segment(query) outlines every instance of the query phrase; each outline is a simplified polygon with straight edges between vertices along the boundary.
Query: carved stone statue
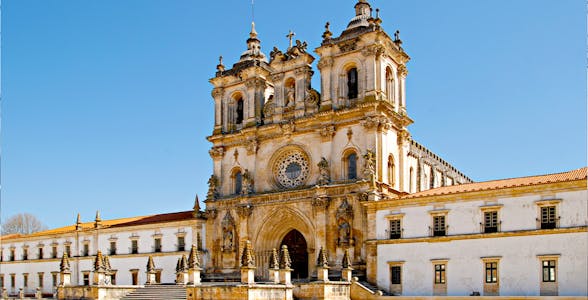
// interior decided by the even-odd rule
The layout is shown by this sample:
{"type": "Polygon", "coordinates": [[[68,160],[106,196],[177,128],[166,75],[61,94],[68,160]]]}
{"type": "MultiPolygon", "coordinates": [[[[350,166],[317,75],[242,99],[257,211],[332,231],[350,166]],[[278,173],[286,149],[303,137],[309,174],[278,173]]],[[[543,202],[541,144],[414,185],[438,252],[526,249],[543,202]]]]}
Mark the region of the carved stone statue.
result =
{"type": "Polygon", "coordinates": [[[252,193],[253,191],[253,178],[252,176],[247,169],[246,169],[242,176],[242,192],[241,190],[242,195],[248,195],[252,193]]]}
{"type": "Polygon", "coordinates": [[[213,175],[212,174],[208,181],[208,186],[209,186],[207,194],[207,200],[214,200],[217,198],[218,194],[218,189],[217,191],[218,183],[218,179],[213,175]]]}
{"type": "Polygon", "coordinates": [[[317,165],[319,168],[319,174],[318,185],[325,185],[329,183],[330,181],[330,173],[329,164],[327,160],[326,160],[323,156],[321,160],[317,165]]]}
{"type": "Polygon", "coordinates": [[[350,240],[350,236],[351,230],[350,226],[348,222],[344,220],[342,220],[339,225],[338,230],[338,244],[341,245],[348,245],[350,240]]]}
{"type": "Polygon", "coordinates": [[[286,95],[284,107],[294,107],[295,103],[295,87],[293,86],[286,88],[286,95]]]}
{"type": "Polygon", "coordinates": [[[275,107],[274,101],[274,97],[272,94],[268,99],[266,103],[264,104],[263,111],[264,118],[268,118],[272,116],[274,111],[274,105],[275,107]]]}
{"type": "Polygon", "coordinates": [[[318,107],[319,103],[320,97],[319,93],[317,91],[313,89],[309,89],[306,91],[305,102],[306,107],[313,108],[314,108],[318,107]]]}
{"type": "Polygon", "coordinates": [[[364,175],[372,184],[372,186],[375,186],[376,161],[376,156],[374,152],[370,150],[368,150],[364,156],[363,156],[365,160],[364,175]]]}
{"type": "Polygon", "coordinates": [[[233,233],[232,228],[224,228],[223,231],[223,249],[226,250],[232,250],[233,246],[233,233]]]}

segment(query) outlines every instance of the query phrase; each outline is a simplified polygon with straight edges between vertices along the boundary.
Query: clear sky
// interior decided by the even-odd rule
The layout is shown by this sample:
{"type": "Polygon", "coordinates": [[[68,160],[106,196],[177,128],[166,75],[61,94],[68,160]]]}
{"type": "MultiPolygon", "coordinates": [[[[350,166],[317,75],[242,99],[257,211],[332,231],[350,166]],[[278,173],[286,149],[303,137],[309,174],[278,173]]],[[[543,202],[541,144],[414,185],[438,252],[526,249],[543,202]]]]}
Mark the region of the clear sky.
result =
{"type": "MultiPolygon", "coordinates": [[[[213,131],[213,104],[209,80],[222,53],[226,66],[231,66],[245,49],[251,20],[251,2],[247,0],[190,1],[186,0],[3,0],[2,5],[2,48],[1,215],[3,219],[19,212],[28,212],[38,216],[49,228],[73,224],[78,211],[85,222],[93,220],[96,209],[106,219],[187,210],[191,209],[195,193],[204,200],[212,165],[208,152],[211,145],[204,138],[213,131]]],[[[477,181],[566,171],[586,165],[586,6],[584,0],[442,0],[371,0],[373,7],[379,7],[384,29],[390,34],[399,28],[404,49],[413,59],[408,63],[407,94],[407,112],[416,121],[409,128],[414,138],[477,181]]],[[[330,20],[331,30],[338,36],[353,16],[355,0],[285,1],[255,0],[255,23],[266,56],[274,45],[283,50],[288,46],[287,33],[292,30],[313,49],[319,45],[325,22],[330,20]]],[[[314,87],[318,88],[319,71],[315,69],[314,87]]]]}

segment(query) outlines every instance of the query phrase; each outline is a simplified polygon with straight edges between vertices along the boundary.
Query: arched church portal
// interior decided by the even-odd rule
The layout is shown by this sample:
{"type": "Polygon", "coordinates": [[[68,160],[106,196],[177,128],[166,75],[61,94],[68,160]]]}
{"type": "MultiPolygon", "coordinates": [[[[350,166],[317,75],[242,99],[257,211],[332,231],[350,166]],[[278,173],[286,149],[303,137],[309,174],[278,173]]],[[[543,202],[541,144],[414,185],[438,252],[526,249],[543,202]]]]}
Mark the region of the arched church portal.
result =
{"type": "Polygon", "coordinates": [[[281,242],[280,247],[285,244],[288,248],[292,264],[291,268],[294,269],[291,275],[293,279],[306,279],[308,276],[308,263],[309,265],[308,256],[307,243],[303,235],[297,230],[294,229],[288,232],[281,242]]]}

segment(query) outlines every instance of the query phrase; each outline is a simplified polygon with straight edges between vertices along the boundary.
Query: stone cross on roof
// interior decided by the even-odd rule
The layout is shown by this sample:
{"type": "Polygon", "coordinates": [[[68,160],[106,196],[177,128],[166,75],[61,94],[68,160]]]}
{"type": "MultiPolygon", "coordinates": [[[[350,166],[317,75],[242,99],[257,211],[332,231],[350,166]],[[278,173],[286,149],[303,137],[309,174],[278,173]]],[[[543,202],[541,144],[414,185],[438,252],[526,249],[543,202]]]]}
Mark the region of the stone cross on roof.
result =
{"type": "Polygon", "coordinates": [[[290,30],[288,34],[286,36],[289,40],[289,48],[291,48],[293,44],[293,42],[292,44],[293,38],[296,34],[290,30]]]}

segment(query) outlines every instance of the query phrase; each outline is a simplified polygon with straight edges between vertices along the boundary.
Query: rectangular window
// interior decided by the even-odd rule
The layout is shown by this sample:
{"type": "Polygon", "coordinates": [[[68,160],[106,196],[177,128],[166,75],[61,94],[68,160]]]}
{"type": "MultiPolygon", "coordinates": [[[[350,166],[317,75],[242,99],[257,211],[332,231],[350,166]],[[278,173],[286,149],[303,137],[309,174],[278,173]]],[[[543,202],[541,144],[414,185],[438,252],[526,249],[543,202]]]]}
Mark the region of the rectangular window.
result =
{"type": "Polygon", "coordinates": [[[38,259],[43,259],[43,249],[44,248],[40,247],[38,249],[38,259]]]}
{"type": "Polygon", "coordinates": [[[28,249],[26,248],[24,248],[23,251],[22,259],[24,260],[28,260],[28,249]]]}
{"type": "Polygon", "coordinates": [[[444,215],[440,215],[438,216],[434,216],[433,219],[433,236],[445,236],[446,234],[446,226],[445,217],[444,215]]]}
{"type": "Polygon", "coordinates": [[[38,282],[39,282],[38,286],[42,288],[43,287],[44,273],[38,273],[38,282]]]}
{"type": "Polygon", "coordinates": [[[497,262],[489,262],[485,263],[485,282],[488,283],[497,283],[498,281],[498,269],[497,271],[498,266],[497,262]]]}
{"type": "Polygon", "coordinates": [[[542,272],[543,270],[542,281],[545,282],[556,282],[556,261],[554,260],[545,260],[543,261],[542,262],[542,272]]]}
{"type": "Polygon", "coordinates": [[[542,206],[541,209],[541,229],[551,229],[556,228],[556,207],[554,206],[542,206]]]}
{"type": "Polygon", "coordinates": [[[161,238],[155,238],[154,241],[154,252],[161,252],[162,248],[161,250],[161,238]]]}
{"type": "Polygon", "coordinates": [[[394,219],[389,221],[390,225],[389,227],[390,232],[389,237],[391,239],[397,239],[401,238],[401,220],[399,219],[394,219]]]}
{"type": "Polygon", "coordinates": [[[4,275],[0,275],[0,288],[3,288],[4,286],[4,275]]]}
{"type": "Polygon", "coordinates": [[[89,244],[87,243],[86,242],[83,246],[82,256],[88,256],[89,254],[89,244]]]}
{"type": "Polygon", "coordinates": [[[52,246],[51,257],[53,258],[57,258],[58,254],[57,253],[57,246],[52,246]]]}
{"type": "Polygon", "coordinates": [[[131,253],[134,254],[138,254],[138,241],[136,240],[132,240],[131,243],[131,253]]]}
{"type": "Polygon", "coordinates": [[[392,266],[391,269],[391,284],[401,284],[401,266],[392,266]]]}
{"type": "Polygon", "coordinates": [[[484,233],[491,233],[498,232],[498,212],[496,211],[486,211],[488,212],[484,212],[484,233]]]}
{"type": "Polygon", "coordinates": [[[0,250],[0,262],[4,261],[3,260],[3,250],[0,250]]]}
{"type": "Polygon", "coordinates": [[[89,286],[90,284],[90,274],[88,273],[83,273],[83,285],[85,286],[89,286]]]}
{"type": "Polygon", "coordinates": [[[16,275],[14,274],[9,275],[11,276],[11,288],[15,288],[15,284],[16,278],[15,279],[16,275]]]}
{"type": "Polygon", "coordinates": [[[12,261],[16,260],[15,259],[15,250],[13,249],[11,249],[10,252],[9,260],[12,261]]]}
{"type": "Polygon", "coordinates": [[[23,274],[23,285],[26,289],[28,286],[28,274],[23,274]]]}
{"type": "Polygon", "coordinates": [[[112,272],[110,276],[111,276],[111,283],[112,285],[116,285],[116,272],[112,272]]]}
{"type": "Polygon", "coordinates": [[[445,264],[436,264],[434,265],[435,271],[435,284],[444,284],[446,283],[446,279],[445,264]]]}
{"type": "Polygon", "coordinates": [[[178,239],[178,251],[185,251],[185,238],[183,236],[179,236],[178,239]]]}
{"type": "Polygon", "coordinates": [[[117,247],[116,248],[116,243],[115,241],[111,241],[110,244],[110,255],[116,255],[117,247]]]}
{"type": "Polygon", "coordinates": [[[52,273],[52,286],[55,287],[57,286],[58,280],[57,281],[58,277],[58,274],[56,273],[52,273]]]}
{"type": "Polygon", "coordinates": [[[71,257],[71,247],[70,245],[66,245],[65,248],[65,252],[67,253],[68,257],[71,257]]]}

